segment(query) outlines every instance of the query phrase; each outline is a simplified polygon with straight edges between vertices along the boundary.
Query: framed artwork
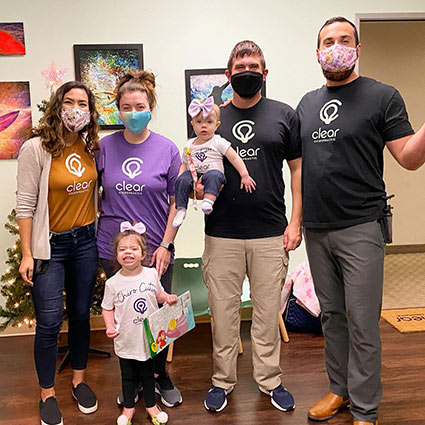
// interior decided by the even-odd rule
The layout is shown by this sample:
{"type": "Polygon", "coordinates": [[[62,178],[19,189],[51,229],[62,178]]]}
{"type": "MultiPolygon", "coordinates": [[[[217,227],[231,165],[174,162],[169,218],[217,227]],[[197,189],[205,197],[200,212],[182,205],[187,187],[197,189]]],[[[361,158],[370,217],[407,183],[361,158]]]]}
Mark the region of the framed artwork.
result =
{"type": "MultiPolygon", "coordinates": [[[[233,90],[225,74],[226,68],[217,68],[213,69],[207,69],[185,70],[186,102],[187,124],[187,137],[189,138],[194,136],[191,124],[190,125],[191,117],[187,112],[189,104],[193,99],[204,100],[210,96],[213,96],[215,104],[220,105],[233,97],[233,90]]],[[[264,81],[262,89],[262,95],[266,97],[266,86],[264,81]]]]}
{"type": "Polygon", "coordinates": [[[32,124],[29,84],[29,82],[0,82],[0,159],[16,159],[20,148],[22,144],[28,137],[32,124]]]}
{"type": "Polygon", "coordinates": [[[116,88],[119,79],[127,72],[134,69],[143,69],[143,44],[116,44],[106,45],[74,45],[74,59],[76,80],[84,82],[93,92],[96,98],[97,108],[99,115],[99,124],[102,129],[119,129],[124,127],[118,117],[118,110],[115,104],[116,88]]]}
{"type": "Polygon", "coordinates": [[[0,23],[0,55],[25,55],[26,51],[25,49],[24,30],[23,23],[22,22],[18,23],[0,23]]]}

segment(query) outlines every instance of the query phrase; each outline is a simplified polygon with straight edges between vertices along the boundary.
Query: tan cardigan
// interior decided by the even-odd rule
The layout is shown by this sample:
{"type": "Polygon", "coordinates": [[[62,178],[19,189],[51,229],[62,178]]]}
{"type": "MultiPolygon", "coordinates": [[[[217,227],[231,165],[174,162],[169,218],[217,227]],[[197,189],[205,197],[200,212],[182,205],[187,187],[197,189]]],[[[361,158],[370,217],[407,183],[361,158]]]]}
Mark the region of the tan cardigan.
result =
{"type": "Polygon", "coordinates": [[[48,191],[48,186],[50,169],[52,158],[51,154],[45,151],[42,147],[40,138],[32,138],[24,143],[20,150],[18,158],[17,185],[17,201],[16,214],[17,218],[33,218],[31,238],[31,249],[33,258],[40,259],[50,259],[49,226],[48,191]]]}
{"type": "MultiPolygon", "coordinates": [[[[40,138],[36,137],[28,140],[21,147],[18,158],[17,185],[17,201],[16,214],[17,218],[33,218],[31,238],[31,249],[33,258],[45,260],[50,259],[49,226],[49,211],[48,204],[49,176],[52,158],[51,154],[45,151],[42,146],[40,138]]],[[[95,190],[95,198],[98,191],[95,190]]]]}

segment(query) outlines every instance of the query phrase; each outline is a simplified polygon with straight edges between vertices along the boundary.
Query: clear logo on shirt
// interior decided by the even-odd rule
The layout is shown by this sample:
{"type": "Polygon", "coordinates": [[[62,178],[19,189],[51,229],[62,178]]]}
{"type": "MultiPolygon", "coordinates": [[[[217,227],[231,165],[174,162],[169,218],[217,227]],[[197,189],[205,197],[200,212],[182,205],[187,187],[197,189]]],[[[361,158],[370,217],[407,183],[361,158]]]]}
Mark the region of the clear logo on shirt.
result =
{"type": "MultiPolygon", "coordinates": [[[[72,153],[67,157],[65,161],[65,165],[68,171],[72,174],[80,178],[82,177],[86,169],[82,165],[81,160],[81,156],[76,153],[72,153]]],[[[73,181],[73,183],[67,186],[66,190],[70,196],[71,195],[82,193],[88,191],[92,184],[93,180],[86,181],[80,182],[73,181]]]]}
{"type": "Polygon", "coordinates": [[[144,298],[139,298],[137,299],[136,299],[133,305],[133,307],[135,311],[141,314],[143,314],[146,312],[147,308],[146,299],[144,298]]]}
{"type": "Polygon", "coordinates": [[[85,169],[82,165],[81,160],[81,156],[76,153],[72,153],[67,157],[65,161],[65,165],[68,171],[72,174],[77,176],[78,177],[82,177],[83,173],[84,173],[85,169]]]}
{"type": "Polygon", "coordinates": [[[203,162],[207,159],[207,156],[204,151],[200,151],[198,152],[194,152],[193,156],[198,160],[198,161],[203,162]]]}
{"type": "Polygon", "coordinates": [[[192,151],[192,158],[197,160],[194,163],[196,171],[200,173],[204,173],[210,169],[210,163],[204,164],[202,163],[208,159],[208,152],[217,152],[217,150],[209,147],[206,148],[202,148],[198,150],[194,151],[192,151]]]}
{"type": "Polygon", "coordinates": [[[342,106],[342,102],[337,99],[332,99],[324,104],[321,109],[319,113],[319,116],[322,121],[327,125],[339,117],[338,110],[339,110],[339,106],[342,106]]]}
{"type": "MultiPolygon", "coordinates": [[[[123,161],[121,169],[124,175],[131,179],[131,180],[142,174],[141,168],[144,162],[139,158],[135,157],[130,157],[123,161]]],[[[142,194],[145,184],[133,183],[128,182],[124,179],[120,182],[116,183],[115,187],[117,191],[121,194],[142,194]]]]}
{"type": "MultiPolygon", "coordinates": [[[[244,144],[248,143],[251,139],[255,137],[255,133],[253,128],[256,122],[249,120],[241,120],[234,125],[232,129],[232,133],[235,138],[240,141],[244,144]]],[[[258,153],[261,148],[257,148],[251,147],[247,149],[240,149],[237,145],[236,150],[237,154],[244,160],[256,160],[258,156],[258,153]]]]}
{"type": "Polygon", "coordinates": [[[142,173],[141,169],[141,165],[143,165],[143,161],[139,158],[135,157],[130,157],[125,160],[122,164],[122,172],[126,175],[131,179],[133,179],[142,173]]]}
{"type": "MultiPolygon", "coordinates": [[[[342,106],[342,102],[337,99],[332,99],[323,105],[319,112],[319,117],[327,126],[339,117],[339,107],[342,106]]],[[[322,129],[320,126],[319,129],[312,132],[312,138],[314,143],[333,143],[336,141],[337,135],[340,130],[339,128],[333,129],[322,129]]]]}
{"type": "Polygon", "coordinates": [[[249,120],[243,120],[238,122],[233,126],[232,131],[233,134],[235,138],[239,140],[243,143],[245,144],[255,136],[255,134],[253,131],[253,127],[255,124],[253,121],[249,120]]]}
{"type": "Polygon", "coordinates": [[[138,316],[132,320],[135,325],[142,325],[144,320],[144,314],[147,310],[147,306],[146,299],[144,298],[139,298],[134,301],[133,305],[133,309],[138,313],[142,315],[143,316],[138,316]]]}

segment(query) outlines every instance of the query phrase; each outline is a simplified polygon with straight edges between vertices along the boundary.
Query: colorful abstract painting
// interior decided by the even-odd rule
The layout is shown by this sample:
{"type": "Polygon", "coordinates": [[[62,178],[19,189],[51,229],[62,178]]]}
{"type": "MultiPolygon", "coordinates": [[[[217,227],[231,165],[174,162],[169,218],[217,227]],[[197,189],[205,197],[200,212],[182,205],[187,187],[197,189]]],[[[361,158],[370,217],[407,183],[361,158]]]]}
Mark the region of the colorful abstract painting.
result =
{"type": "Polygon", "coordinates": [[[99,123],[103,129],[114,129],[123,127],[121,122],[118,117],[118,111],[115,104],[116,88],[119,79],[127,72],[134,69],[143,69],[143,52],[141,44],[132,44],[128,45],[74,45],[74,55],[76,79],[85,83],[92,90],[96,97],[97,108],[99,113],[99,123]]]}
{"type": "MultiPolygon", "coordinates": [[[[185,70],[186,87],[186,112],[190,103],[193,99],[204,100],[210,96],[214,96],[214,103],[219,105],[232,98],[233,96],[233,90],[225,74],[225,68],[221,68],[217,69],[211,69],[185,70]]],[[[191,119],[187,113],[187,132],[189,138],[192,137],[192,128],[190,123],[191,119]]]]}
{"type": "Polygon", "coordinates": [[[0,82],[0,159],[15,159],[23,142],[28,138],[29,132],[32,126],[31,108],[30,101],[29,82],[0,82]]]}
{"type": "Polygon", "coordinates": [[[24,30],[23,23],[0,23],[0,55],[25,55],[26,51],[25,49],[24,30]]]}

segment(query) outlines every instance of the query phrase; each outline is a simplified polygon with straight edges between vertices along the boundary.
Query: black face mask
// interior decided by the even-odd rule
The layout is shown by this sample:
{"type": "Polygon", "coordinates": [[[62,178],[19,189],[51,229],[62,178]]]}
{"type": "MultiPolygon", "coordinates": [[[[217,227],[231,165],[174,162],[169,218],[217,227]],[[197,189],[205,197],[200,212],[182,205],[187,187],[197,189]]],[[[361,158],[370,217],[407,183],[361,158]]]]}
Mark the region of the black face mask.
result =
{"type": "Polygon", "coordinates": [[[231,76],[231,84],[233,89],[240,97],[245,98],[252,98],[261,88],[263,84],[263,74],[258,72],[248,71],[243,71],[245,72],[236,73],[231,76]]]}

